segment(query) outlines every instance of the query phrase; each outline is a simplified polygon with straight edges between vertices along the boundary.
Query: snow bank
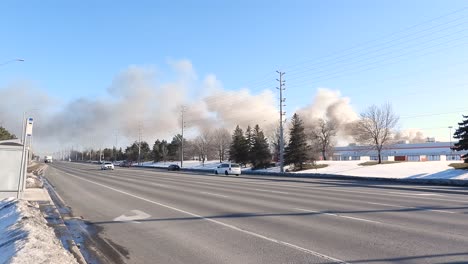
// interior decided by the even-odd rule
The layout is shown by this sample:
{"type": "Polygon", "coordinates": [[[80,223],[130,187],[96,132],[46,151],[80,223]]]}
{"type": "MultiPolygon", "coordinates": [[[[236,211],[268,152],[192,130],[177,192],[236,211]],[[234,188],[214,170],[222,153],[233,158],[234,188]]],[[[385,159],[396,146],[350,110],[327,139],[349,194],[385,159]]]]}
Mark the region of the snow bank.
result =
{"type": "MultiPolygon", "coordinates": [[[[222,164],[218,161],[207,161],[203,164],[199,161],[194,160],[186,161],[184,160],[183,164],[183,168],[194,169],[212,169],[216,168],[219,164],[222,164]]],[[[143,161],[142,166],[151,167],[167,167],[172,164],[176,164],[180,166],[180,161],[175,161],[173,162],[167,161],[165,162],[144,162],[143,161]]]]}
{"type": "Polygon", "coordinates": [[[298,172],[296,173],[312,173],[335,174],[350,176],[372,177],[389,178],[423,179],[445,179],[468,180],[468,170],[458,170],[448,166],[449,164],[457,162],[451,161],[439,161],[417,162],[408,162],[363,166],[357,165],[364,161],[322,161],[317,164],[329,164],[325,168],[306,170],[298,172]]]}
{"type": "Polygon", "coordinates": [[[43,186],[43,182],[35,175],[31,173],[28,173],[27,176],[26,184],[26,188],[42,188],[43,186]]]}
{"type": "Polygon", "coordinates": [[[56,237],[53,229],[47,226],[47,223],[40,211],[37,204],[11,198],[0,200],[0,263],[23,264],[53,263],[60,264],[77,264],[75,258],[63,247],[61,243],[56,237]]]}

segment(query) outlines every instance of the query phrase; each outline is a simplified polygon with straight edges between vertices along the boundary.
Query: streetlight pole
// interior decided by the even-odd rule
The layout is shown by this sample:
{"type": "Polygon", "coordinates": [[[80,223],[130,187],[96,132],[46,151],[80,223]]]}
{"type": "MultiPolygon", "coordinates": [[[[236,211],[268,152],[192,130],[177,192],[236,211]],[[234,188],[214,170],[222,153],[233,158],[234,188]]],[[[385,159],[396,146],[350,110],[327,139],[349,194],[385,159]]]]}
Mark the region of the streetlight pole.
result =
{"type": "Polygon", "coordinates": [[[449,140],[450,144],[449,142],[450,149],[450,153],[452,153],[452,136],[451,129],[454,127],[450,126],[448,127],[449,129],[449,140]]]}

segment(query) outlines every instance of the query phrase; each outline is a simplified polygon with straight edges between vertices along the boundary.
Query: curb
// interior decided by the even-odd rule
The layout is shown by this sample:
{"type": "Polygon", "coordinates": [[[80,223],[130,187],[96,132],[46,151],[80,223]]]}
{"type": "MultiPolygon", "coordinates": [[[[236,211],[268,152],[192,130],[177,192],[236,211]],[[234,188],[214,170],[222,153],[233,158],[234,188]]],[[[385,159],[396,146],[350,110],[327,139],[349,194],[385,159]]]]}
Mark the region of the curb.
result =
{"type": "Polygon", "coordinates": [[[49,197],[49,203],[38,203],[41,209],[43,215],[47,222],[49,226],[53,228],[57,236],[61,242],[65,249],[67,249],[75,258],[79,264],[87,264],[87,263],[79,248],[76,244],[58,209],[52,196],[57,199],[59,199],[63,204],[63,201],[57,193],[53,189],[49,182],[42,176],[46,168],[41,169],[39,177],[43,183],[46,190],[49,197]],[[50,193],[53,192],[53,195],[50,193]]]}

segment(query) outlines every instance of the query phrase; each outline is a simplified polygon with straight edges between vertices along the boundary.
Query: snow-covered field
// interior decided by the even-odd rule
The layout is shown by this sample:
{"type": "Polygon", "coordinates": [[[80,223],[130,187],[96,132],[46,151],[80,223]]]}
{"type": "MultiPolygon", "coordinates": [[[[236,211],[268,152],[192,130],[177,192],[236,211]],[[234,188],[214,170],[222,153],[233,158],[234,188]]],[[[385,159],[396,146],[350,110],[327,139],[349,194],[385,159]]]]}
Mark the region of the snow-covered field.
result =
{"type": "Polygon", "coordinates": [[[328,167],[317,169],[306,170],[296,173],[314,173],[335,174],[351,176],[374,177],[388,178],[429,179],[459,179],[468,180],[468,170],[457,170],[447,166],[455,161],[439,161],[417,162],[404,162],[398,163],[367,166],[360,166],[359,163],[363,163],[363,161],[322,161],[317,164],[328,164],[328,167]]]}
{"type": "MultiPolygon", "coordinates": [[[[336,174],[348,176],[369,177],[394,178],[449,179],[459,179],[468,180],[468,170],[457,170],[448,166],[449,164],[463,161],[439,161],[417,162],[404,162],[398,163],[367,166],[360,166],[359,163],[363,163],[363,161],[321,161],[316,164],[327,164],[328,166],[324,168],[306,170],[295,173],[311,173],[336,174]]],[[[206,161],[204,165],[197,161],[184,161],[183,168],[198,169],[214,169],[220,164],[219,161],[206,161]]],[[[179,160],[174,162],[146,162],[142,164],[145,166],[166,167],[172,164],[176,164],[181,165],[179,160]]],[[[273,167],[256,171],[260,172],[279,172],[279,167],[273,167]]],[[[243,168],[242,171],[249,171],[251,168],[243,168]]]]}
{"type": "MultiPolygon", "coordinates": [[[[184,159],[183,166],[184,168],[197,169],[213,169],[213,170],[220,164],[219,160],[213,161],[207,161],[203,164],[199,161],[192,161],[194,160],[186,161],[184,159]]],[[[172,164],[176,164],[180,166],[180,161],[176,161],[172,162],[166,161],[168,162],[155,162],[157,163],[151,162],[145,162],[142,164],[143,166],[158,167],[167,167],[172,164]]]]}
{"type": "Polygon", "coordinates": [[[61,243],[56,237],[52,228],[48,227],[46,221],[35,204],[22,200],[18,200],[11,198],[0,200],[0,263],[23,264],[37,264],[41,263],[68,264],[77,264],[76,260],[68,251],[64,249],[61,243]]]}

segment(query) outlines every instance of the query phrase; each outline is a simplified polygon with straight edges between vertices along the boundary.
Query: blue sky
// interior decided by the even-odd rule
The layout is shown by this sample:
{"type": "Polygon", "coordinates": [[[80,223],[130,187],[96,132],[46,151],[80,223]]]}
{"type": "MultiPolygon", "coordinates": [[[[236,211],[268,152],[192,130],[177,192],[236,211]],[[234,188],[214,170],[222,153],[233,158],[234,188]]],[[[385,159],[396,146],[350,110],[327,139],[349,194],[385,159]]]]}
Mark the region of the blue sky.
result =
{"type": "Polygon", "coordinates": [[[311,102],[318,87],[340,90],[343,96],[350,97],[352,106],[358,113],[370,105],[390,101],[401,117],[400,128],[421,128],[427,136],[434,136],[441,140],[448,140],[448,126],[460,121],[462,113],[468,114],[466,100],[468,93],[468,18],[467,2],[463,0],[365,1],[326,0],[322,1],[74,1],[7,1],[0,2],[0,31],[2,35],[0,62],[15,58],[24,58],[25,62],[0,66],[0,87],[19,80],[27,80],[48,93],[66,102],[79,97],[104,96],[115,75],[130,65],[156,65],[160,68],[168,67],[166,62],[171,59],[186,59],[191,61],[198,75],[215,74],[227,90],[247,87],[255,92],[274,87],[275,70],[280,69],[286,72],[288,113],[311,102]]]}

